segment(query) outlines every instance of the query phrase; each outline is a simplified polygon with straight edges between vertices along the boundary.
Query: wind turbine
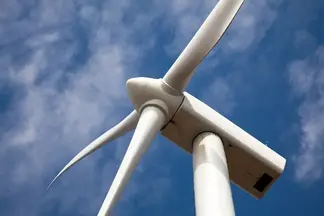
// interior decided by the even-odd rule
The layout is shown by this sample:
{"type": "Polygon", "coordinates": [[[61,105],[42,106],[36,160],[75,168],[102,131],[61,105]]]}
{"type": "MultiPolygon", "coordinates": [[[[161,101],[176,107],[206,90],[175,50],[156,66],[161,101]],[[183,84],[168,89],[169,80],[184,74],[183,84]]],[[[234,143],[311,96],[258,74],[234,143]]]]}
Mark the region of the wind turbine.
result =
{"type": "Polygon", "coordinates": [[[135,110],[119,123],[99,137],[87,146],[70,161],[54,179],[49,187],[53,184],[55,180],[76,163],[108,142],[113,140],[136,128],[133,136],[118,171],[98,214],[100,216],[106,216],[110,214],[131,174],[153,139],[159,131],[164,136],[193,156],[194,184],[195,208],[196,216],[210,216],[214,215],[231,216],[235,215],[230,184],[230,180],[256,198],[260,199],[283,172],[286,160],[281,156],[253,137],[242,129],[195,97],[184,91],[196,68],[214,47],[226,30],[243,4],[244,0],[220,0],[186,47],[162,79],[157,79],[142,77],[129,79],[126,83],[127,92],[135,110]]]}

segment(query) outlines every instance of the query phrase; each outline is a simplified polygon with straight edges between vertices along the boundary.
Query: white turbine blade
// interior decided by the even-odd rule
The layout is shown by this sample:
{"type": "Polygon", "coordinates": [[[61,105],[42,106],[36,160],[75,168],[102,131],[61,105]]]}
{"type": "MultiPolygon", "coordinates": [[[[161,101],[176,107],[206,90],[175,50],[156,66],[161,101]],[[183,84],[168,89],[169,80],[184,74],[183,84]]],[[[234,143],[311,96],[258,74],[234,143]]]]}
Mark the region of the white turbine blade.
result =
{"type": "Polygon", "coordinates": [[[159,108],[151,106],[144,109],[141,115],[137,126],[132,139],[127,150],[122,162],[105,199],[97,216],[106,216],[108,215],[118,199],[124,187],[128,181],[130,177],[132,172],[135,168],[139,161],[141,157],[144,153],[155,136],[159,131],[162,127],[165,121],[165,115],[159,108]]]}
{"type": "Polygon", "coordinates": [[[168,85],[182,93],[185,88],[196,68],[200,63],[208,54],[216,44],[222,36],[234,18],[244,1],[245,0],[220,0],[191,40],[187,46],[180,55],[171,67],[166,74],[163,79],[168,85]]]}
{"type": "Polygon", "coordinates": [[[55,181],[65,172],[75,164],[82,159],[96,150],[101,147],[106,143],[115,139],[123,135],[129,131],[135,128],[139,118],[138,112],[134,110],[133,112],[132,112],[118,124],[103,134],[87,146],[74,157],[59,173],[53,180],[50,184],[47,189],[48,190],[55,181]]]}

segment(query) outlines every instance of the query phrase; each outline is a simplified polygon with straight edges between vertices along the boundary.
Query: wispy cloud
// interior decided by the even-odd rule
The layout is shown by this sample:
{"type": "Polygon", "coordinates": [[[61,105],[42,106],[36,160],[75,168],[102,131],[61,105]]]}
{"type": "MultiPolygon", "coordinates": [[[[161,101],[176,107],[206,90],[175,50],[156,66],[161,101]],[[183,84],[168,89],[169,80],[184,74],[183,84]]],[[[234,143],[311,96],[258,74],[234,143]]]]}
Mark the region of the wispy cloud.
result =
{"type": "MultiPolygon", "coordinates": [[[[88,215],[97,210],[107,190],[120,161],[115,153],[102,157],[98,153],[96,158],[105,161],[104,169],[98,165],[98,160],[89,160],[82,165],[84,171],[74,168],[80,173],[74,176],[68,174],[55,191],[51,190],[42,200],[43,191],[53,175],[78,151],[89,141],[119,120],[131,106],[126,97],[125,82],[128,77],[136,76],[140,58],[145,49],[151,48],[152,43],[146,44],[136,42],[137,32],[145,32],[151,18],[140,11],[130,25],[122,21],[132,10],[131,1],[91,2],[56,1],[51,3],[44,1],[31,2],[19,1],[6,1],[1,13],[0,34],[0,59],[2,72],[1,77],[1,84],[11,86],[9,90],[13,95],[18,94],[16,98],[1,116],[10,124],[10,128],[4,128],[1,137],[1,198],[16,201],[7,207],[7,215],[21,215],[27,211],[31,215],[42,215],[53,207],[58,200],[63,200],[56,211],[68,212],[78,207],[77,212],[81,215],[88,215]],[[26,190],[35,190],[32,194],[25,195],[26,190]],[[17,198],[29,199],[29,203],[17,198]],[[88,201],[87,205],[79,205],[88,201]],[[51,200],[52,206],[47,202],[51,200]]],[[[123,139],[128,142],[129,136],[123,139]]],[[[109,148],[115,151],[115,147],[109,148]]]]}
{"type": "Polygon", "coordinates": [[[216,78],[205,92],[203,96],[203,99],[205,103],[213,105],[214,109],[221,113],[225,115],[231,115],[236,105],[235,99],[234,96],[234,90],[231,85],[231,81],[229,77],[225,78],[221,77],[223,78],[216,78]]]}
{"type": "Polygon", "coordinates": [[[281,4],[281,0],[277,1],[271,0],[251,0],[245,2],[242,7],[242,9],[233,23],[230,30],[228,34],[227,41],[223,44],[222,51],[226,53],[231,52],[235,52],[244,51],[253,45],[257,45],[264,37],[267,31],[271,28],[273,23],[277,17],[277,9],[281,4]]]}
{"type": "MultiPolygon", "coordinates": [[[[224,54],[229,54],[236,52],[244,51],[252,45],[256,45],[265,35],[268,29],[271,27],[277,16],[277,9],[280,5],[282,1],[266,0],[248,0],[250,1],[245,1],[242,7],[219,46],[215,49],[214,54],[218,49],[224,54]]],[[[216,0],[205,0],[196,2],[188,0],[178,0],[169,2],[168,15],[167,19],[171,23],[173,30],[173,39],[171,43],[165,47],[169,53],[173,55],[177,54],[185,47],[204,20],[218,1],[216,0]]]]}
{"type": "Polygon", "coordinates": [[[289,73],[290,81],[293,91],[298,98],[302,100],[302,102],[298,110],[298,113],[300,117],[300,132],[301,130],[299,152],[294,155],[295,169],[295,176],[298,181],[305,182],[309,184],[319,179],[323,176],[324,148],[324,123],[324,46],[319,46],[316,51],[306,58],[301,60],[296,60],[289,65],[289,73]]]}

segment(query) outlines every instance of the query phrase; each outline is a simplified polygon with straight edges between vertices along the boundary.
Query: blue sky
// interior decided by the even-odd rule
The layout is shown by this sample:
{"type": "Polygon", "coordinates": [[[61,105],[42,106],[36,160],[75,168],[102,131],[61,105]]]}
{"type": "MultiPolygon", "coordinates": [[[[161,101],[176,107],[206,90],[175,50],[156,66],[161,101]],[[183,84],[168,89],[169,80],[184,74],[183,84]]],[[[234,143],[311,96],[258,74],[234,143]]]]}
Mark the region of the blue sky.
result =
{"type": "MultiPolygon", "coordinates": [[[[107,145],[69,171],[45,194],[45,189],[55,175],[73,156],[93,139],[115,124],[133,109],[127,97],[125,83],[128,78],[139,76],[162,77],[215,5],[216,0],[150,0],[118,0],[61,0],[53,1],[31,0],[0,0],[0,206],[0,214],[5,216],[36,215],[96,215],[117,170],[131,137],[131,133],[107,145]]],[[[198,69],[186,90],[220,112],[287,159],[287,165],[283,174],[263,199],[256,200],[236,187],[232,186],[236,215],[299,215],[324,216],[323,198],[324,153],[324,3],[320,0],[246,0],[242,9],[218,45],[198,69]]],[[[154,141],[133,175],[114,211],[114,215],[194,215],[192,171],[192,157],[159,135],[154,141]]]]}

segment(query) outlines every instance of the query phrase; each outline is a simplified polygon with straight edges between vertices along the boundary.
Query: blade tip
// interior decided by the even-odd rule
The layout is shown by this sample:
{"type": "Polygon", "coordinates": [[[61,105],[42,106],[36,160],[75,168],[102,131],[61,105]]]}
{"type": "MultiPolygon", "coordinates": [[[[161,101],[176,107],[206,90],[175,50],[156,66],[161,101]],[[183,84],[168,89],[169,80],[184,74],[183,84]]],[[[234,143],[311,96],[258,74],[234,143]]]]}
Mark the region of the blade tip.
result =
{"type": "Polygon", "coordinates": [[[56,179],[55,177],[54,180],[52,180],[50,184],[48,186],[45,191],[46,194],[48,191],[54,183],[56,179]]]}
{"type": "Polygon", "coordinates": [[[46,189],[45,192],[47,192],[52,186],[56,181],[62,174],[64,172],[61,171],[51,182],[46,189]]]}

